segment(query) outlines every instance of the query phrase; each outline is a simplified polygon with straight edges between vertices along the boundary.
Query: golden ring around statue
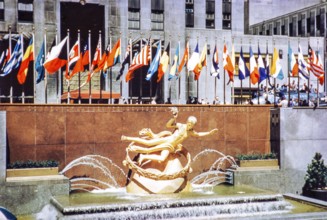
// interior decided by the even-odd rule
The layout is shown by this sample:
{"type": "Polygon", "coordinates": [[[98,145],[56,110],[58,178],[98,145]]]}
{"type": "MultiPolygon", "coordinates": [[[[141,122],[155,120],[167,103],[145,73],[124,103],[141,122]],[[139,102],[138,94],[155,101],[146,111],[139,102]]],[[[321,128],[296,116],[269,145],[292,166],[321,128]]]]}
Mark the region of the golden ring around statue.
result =
{"type": "Polygon", "coordinates": [[[139,166],[130,158],[129,153],[129,149],[134,143],[133,141],[126,149],[126,158],[123,162],[124,166],[128,166],[131,170],[137,173],[141,176],[152,179],[157,180],[172,180],[178,178],[183,178],[188,175],[187,174],[191,172],[191,155],[188,151],[184,150],[179,152],[187,159],[187,162],[185,166],[179,171],[174,173],[167,174],[163,173],[157,173],[151,172],[142,168],[139,166]]]}

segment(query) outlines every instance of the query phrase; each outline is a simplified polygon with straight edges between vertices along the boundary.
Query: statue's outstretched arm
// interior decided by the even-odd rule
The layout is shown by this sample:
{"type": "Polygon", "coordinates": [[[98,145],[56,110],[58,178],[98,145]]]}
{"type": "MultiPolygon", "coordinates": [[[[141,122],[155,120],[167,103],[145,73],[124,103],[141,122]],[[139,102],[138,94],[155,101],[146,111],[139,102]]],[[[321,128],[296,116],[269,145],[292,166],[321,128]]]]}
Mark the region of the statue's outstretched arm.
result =
{"type": "Polygon", "coordinates": [[[216,128],[208,132],[197,132],[193,130],[193,132],[191,132],[191,135],[195,137],[202,137],[210,135],[212,135],[218,132],[218,129],[216,128]]]}

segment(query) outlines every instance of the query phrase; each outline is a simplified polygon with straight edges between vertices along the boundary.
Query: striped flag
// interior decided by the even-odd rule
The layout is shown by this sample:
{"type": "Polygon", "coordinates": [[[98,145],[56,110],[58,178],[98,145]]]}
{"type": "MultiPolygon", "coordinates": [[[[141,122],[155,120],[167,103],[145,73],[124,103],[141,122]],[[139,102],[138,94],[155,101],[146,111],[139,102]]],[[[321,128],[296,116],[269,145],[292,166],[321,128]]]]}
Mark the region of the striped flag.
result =
{"type": "Polygon", "coordinates": [[[21,85],[25,83],[28,71],[28,69],[30,62],[34,60],[34,38],[33,36],[30,40],[29,44],[27,48],[23,57],[23,59],[20,66],[17,76],[18,81],[21,85]]]}
{"type": "Polygon", "coordinates": [[[52,48],[44,64],[43,65],[48,72],[49,73],[51,74],[56,72],[57,71],[62,67],[67,64],[67,52],[66,45],[68,37],[67,35],[59,44],[53,47],[52,48]]]}
{"type": "Polygon", "coordinates": [[[23,38],[21,34],[17,42],[10,58],[6,64],[3,69],[3,71],[0,75],[2,77],[7,75],[11,73],[11,72],[19,67],[23,57],[23,49],[22,44],[23,38]]]}
{"type": "Polygon", "coordinates": [[[320,57],[316,55],[314,50],[309,45],[309,49],[308,49],[310,65],[310,71],[318,78],[321,85],[323,85],[324,81],[324,69],[322,64],[321,61],[320,57]]]}
{"type": "Polygon", "coordinates": [[[239,60],[238,67],[239,65],[239,79],[242,80],[243,80],[250,75],[249,69],[248,68],[245,63],[243,54],[242,47],[241,48],[239,60]]]}
{"type": "Polygon", "coordinates": [[[137,69],[147,65],[149,65],[150,55],[150,49],[149,45],[145,45],[138,54],[134,57],[131,65],[130,68],[129,68],[125,78],[126,82],[127,82],[133,78],[133,72],[137,69]]]}
{"type": "Polygon", "coordinates": [[[300,74],[299,75],[302,79],[306,80],[310,79],[309,78],[308,63],[305,61],[303,55],[302,50],[300,45],[298,45],[298,69],[300,74]]]}

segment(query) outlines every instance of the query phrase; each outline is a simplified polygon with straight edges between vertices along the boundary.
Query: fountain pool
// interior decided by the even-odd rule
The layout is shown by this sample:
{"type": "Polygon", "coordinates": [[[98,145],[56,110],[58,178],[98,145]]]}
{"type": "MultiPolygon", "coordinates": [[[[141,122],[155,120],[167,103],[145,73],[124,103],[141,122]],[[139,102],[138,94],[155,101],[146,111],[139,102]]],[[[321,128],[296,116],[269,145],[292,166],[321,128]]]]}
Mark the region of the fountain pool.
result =
{"type": "Polygon", "coordinates": [[[126,193],[125,188],[102,190],[95,190],[91,193],[86,192],[72,193],[68,196],[57,196],[52,198],[50,207],[38,214],[39,217],[52,216],[45,219],[63,219],[61,220],[72,219],[214,219],[247,218],[252,217],[269,219],[280,215],[282,220],[295,215],[303,215],[307,213],[319,213],[324,212],[327,217],[327,210],[292,200],[286,199],[281,195],[248,186],[235,186],[222,184],[214,187],[204,187],[206,186],[193,187],[194,191],[182,193],[149,195],[134,194],[126,193]]]}

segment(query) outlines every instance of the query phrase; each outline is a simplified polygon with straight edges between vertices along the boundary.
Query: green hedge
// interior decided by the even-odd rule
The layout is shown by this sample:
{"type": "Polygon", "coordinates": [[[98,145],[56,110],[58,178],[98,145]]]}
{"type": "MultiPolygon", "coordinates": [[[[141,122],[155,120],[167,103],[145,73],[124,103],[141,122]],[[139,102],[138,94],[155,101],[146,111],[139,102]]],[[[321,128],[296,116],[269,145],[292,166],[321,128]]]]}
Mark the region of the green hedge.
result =
{"type": "Polygon", "coordinates": [[[236,155],[236,159],[239,160],[255,160],[272,159],[277,159],[277,154],[275,153],[270,153],[266,154],[240,154],[236,155]]]}
{"type": "Polygon", "coordinates": [[[18,161],[8,164],[7,167],[9,169],[14,169],[31,168],[35,168],[52,167],[58,167],[59,163],[58,161],[53,160],[35,161],[30,160],[26,161],[18,161]]]}

